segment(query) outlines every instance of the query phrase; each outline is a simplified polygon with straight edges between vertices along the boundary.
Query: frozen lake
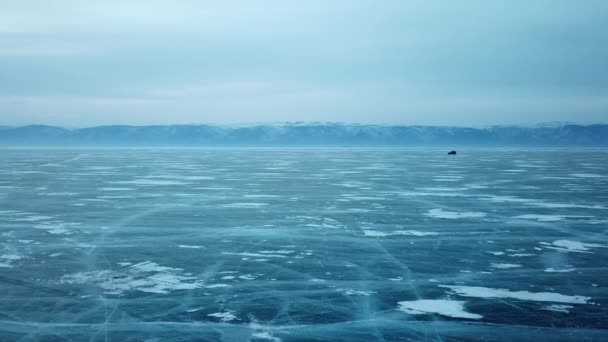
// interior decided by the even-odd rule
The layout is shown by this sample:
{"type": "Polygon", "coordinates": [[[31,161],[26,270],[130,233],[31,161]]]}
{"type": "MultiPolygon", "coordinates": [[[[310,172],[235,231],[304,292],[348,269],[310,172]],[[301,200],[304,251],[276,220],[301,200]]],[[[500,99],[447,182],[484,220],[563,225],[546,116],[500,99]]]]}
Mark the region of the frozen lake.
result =
{"type": "Polygon", "coordinates": [[[608,341],[608,309],[608,150],[468,150],[449,157],[444,150],[330,149],[190,149],[2,150],[0,156],[0,341],[522,341],[608,341]]]}

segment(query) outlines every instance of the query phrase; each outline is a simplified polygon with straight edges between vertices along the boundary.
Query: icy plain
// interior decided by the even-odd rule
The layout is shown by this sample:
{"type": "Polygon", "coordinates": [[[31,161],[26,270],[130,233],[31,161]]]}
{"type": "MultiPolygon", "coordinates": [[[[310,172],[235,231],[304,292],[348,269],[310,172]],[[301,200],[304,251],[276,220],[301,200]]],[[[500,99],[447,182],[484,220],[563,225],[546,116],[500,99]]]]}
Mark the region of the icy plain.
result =
{"type": "Polygon", "coordinates": [[[0,341],[506,341],[608,341],[608,150],[463,150],[453,157],[440,150],[354,149],[99,149],[95,150],[3,149],[0,154],[0,341]]]}

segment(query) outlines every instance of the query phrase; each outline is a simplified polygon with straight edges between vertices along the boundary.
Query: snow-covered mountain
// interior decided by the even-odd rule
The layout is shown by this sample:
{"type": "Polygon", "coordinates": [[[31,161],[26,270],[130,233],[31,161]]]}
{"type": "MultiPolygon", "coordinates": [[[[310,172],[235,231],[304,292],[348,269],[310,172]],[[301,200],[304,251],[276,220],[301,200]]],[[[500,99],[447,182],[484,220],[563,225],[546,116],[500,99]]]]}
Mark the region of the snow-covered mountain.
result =
{"type": "Polygon", "coordinates": [[[0,131],[0,144],[18,146],[202,146],[412,146],[529,147],[608,147],[608,125],[601,124],[591,125],[562,124],[531,127],[511,126],[497,126],[485,128],[446,127],[438,126],[411,126],[365,125],[330,123],[304,123],[298,122],[285,124],[221,125],[112,126],[102,126],[78,129],[69,129],[58,127],[39,125],[19,127],[3,127],[0,131]]]}

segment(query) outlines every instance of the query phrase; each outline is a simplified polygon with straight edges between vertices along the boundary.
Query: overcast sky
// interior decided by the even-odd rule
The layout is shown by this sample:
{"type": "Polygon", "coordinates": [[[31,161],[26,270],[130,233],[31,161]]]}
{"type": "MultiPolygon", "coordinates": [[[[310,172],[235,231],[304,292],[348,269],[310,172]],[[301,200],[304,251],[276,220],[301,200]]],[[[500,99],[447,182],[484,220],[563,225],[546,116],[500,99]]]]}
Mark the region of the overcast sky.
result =
{"type": "Polygon", "coordinates": [[[109,124],[226,123],[310,121],[476,126],[499,124],[532,124],[555,121],[608,122],[608,0],[409,1],[405,0],[232,0],[212,1],[190,0],[64,0],[0,1],[0,125],[49,124],[76,127],[109,124]]]}

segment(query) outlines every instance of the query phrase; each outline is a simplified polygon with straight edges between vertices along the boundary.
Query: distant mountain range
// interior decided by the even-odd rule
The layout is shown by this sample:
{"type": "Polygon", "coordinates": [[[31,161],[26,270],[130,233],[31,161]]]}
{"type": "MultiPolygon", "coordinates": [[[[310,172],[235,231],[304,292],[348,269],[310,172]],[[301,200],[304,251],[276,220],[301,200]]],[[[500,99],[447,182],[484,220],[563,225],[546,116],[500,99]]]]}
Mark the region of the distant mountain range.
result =
{"type": "Polygon", "coordinates": [[[287,123],[278,125],[272,124],[263,124],[232,126],[212,125],[104,126],[76,129],[39,125],[16,127],[0,126],[0,145],[9,146],[206,146],[354,146],[457,147],[608,147],[608,125],[601,124],[591,125],[566,124],[531,127],[509,126],[497,126],[485,128],[473,128],[430,126],[409,126],[363,125],[332,123],[287,123]]]}

